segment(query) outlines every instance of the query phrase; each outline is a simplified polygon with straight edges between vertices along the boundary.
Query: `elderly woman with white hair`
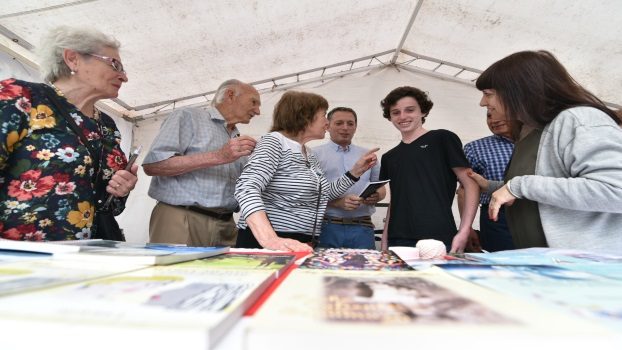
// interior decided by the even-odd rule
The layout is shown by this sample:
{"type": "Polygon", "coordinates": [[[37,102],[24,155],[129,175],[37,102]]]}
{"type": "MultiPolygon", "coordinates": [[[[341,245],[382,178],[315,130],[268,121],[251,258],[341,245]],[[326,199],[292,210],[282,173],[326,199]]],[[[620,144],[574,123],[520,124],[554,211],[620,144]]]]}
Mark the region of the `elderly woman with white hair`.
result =
{"type": "Polygon", "coordinates": [[[125,199],[136,184],[137,165],[126,171],[127,160],[120,147],[120,134],[113,120],[95,107],[97,100],[117,97],[119,89],[128,79],[119,56],[119,41],[95,30],[66,27],[58,27],[45,36],[40,47],[41,71],[47,84],[35,83],[9,79],[0,82],[0,238],[17,240],[48,241],[85,239],[102,236],[103,229],[98,233],[97,215],[104,212],[104,203],[111,194],[112,200],[106,215],[112,220],[124,209],[125,199]]]}

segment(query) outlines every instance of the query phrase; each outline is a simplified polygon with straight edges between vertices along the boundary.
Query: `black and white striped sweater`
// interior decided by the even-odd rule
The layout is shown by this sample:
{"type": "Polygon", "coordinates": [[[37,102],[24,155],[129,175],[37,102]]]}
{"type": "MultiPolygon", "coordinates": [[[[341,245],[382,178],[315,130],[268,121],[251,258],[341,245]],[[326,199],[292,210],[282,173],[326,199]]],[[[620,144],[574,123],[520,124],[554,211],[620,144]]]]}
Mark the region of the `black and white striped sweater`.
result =
{"type": "Polygon", "coordinates": [[[343,195],[347,189],[355,183],[344,174],[329,185],[315,155],[307,147],[308,161],[306,161],[302,153],[302,145],[286,137],[279,132],[272,132],[263,136],[257,144],[255,149],[236,184],[235,196],[242,210],[238,224],[238,228],[246,228],[246,217],[258,211],[265,211],[275,231],[304,233],[311,234],[316,220],[318,231],[328,202],[343,195]],[[321,191],[319,207],[316,202],[321,191]]]}

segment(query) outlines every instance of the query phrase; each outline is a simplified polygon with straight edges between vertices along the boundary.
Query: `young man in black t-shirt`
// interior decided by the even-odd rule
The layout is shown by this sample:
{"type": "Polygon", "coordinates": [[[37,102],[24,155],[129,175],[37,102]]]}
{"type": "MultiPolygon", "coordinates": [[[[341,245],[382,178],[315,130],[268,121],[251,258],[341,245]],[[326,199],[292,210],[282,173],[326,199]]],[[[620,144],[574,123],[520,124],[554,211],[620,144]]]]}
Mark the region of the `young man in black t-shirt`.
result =
{"type": "Polygon", "coordinates": [[[447,130],[426,130],[422,126],[433,104],[425,92],[413,87],[406,86],[394,89],[381,102],[384,117],[391,121],[401,134],[402,140],[398,145],[382,156],[380,176],[381,180],[390,179],[391,198],[383,234],[383,246],[388,239],[388,246],[415,246],[420,239],[434,239],[444,242],[450,252],[463,252],[468,239],[469,233],[477,210],[479,191],[477,184],[467,175],[469,163],[463,152],[460,139],[453,133],[447,130]],[[460,229],[457,231],[451,208],[458,180],[465,189],[465,208],[461,216],[460,229]]]}

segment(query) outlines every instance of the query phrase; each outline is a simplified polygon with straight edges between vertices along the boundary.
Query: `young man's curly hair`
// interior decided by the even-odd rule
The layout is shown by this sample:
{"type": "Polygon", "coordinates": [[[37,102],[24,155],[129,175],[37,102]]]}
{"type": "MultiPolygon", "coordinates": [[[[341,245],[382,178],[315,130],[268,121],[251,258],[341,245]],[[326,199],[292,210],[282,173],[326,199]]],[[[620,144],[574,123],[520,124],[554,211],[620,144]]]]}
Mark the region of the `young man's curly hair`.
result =
{"type": "Polygon", "coordinates": [[[433,106],[433,102],[429,98],[426,92],[414,87],[408,86],[402,86],[404,87],[399,87],[391,91],[380,103],[381,107],[383,110],[383,117],[389,120],[391,119],[390,112],[390,108],[396,104],[401,99],[405,97],[411,97],[416,100],[424,116],[422,119],[423,124],[429,112],[433,106]]]}

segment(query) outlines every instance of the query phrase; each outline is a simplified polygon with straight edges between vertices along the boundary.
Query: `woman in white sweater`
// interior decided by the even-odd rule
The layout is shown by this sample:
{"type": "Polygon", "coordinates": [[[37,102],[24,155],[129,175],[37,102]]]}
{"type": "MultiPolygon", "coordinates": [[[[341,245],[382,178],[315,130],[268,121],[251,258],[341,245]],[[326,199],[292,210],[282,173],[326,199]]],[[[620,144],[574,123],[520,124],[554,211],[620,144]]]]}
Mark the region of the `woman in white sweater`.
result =
{"type": "Polygon", "coordinates": [[[332,183],[328,183],[317,159],[305,145],[308,141],[324,138],[328,122],[326,118],[328,103],[322,96],[310,93],[290,91],[285,93],[277,103],[274,109],[272,131],[261,138],[237,182],[235,192],[235,196],[241,208],[238,236],[236,247],[245,248],[264,248],[289,251],[307,251],[319,230],[328,201],[339,197],[358,180],[361,175],[377,163],[376,152],[378,148],[372,150],[363,155],[349,171],[332,183]]]}
{"type": "Polygon", "coordinates": [[[476,82],[476,87],[484,93],[480,105],[485,106],[492,115],[522,123],[523,127],[505,176],[506,183],[493,193],[489,208],[490,219],[496,220],[500,206],[507,205],[508,224],[517,248],[540,246],[546,247],[583,249],[599,252],[622,252],[622,132],[617,115],[595,96],[577,83],[551,53],[544,51],[525,51],[513,54],[495,63],[483,72],[476,82]]]}

